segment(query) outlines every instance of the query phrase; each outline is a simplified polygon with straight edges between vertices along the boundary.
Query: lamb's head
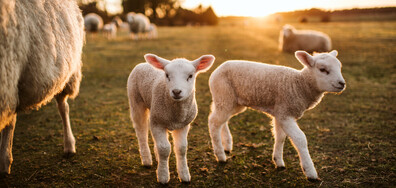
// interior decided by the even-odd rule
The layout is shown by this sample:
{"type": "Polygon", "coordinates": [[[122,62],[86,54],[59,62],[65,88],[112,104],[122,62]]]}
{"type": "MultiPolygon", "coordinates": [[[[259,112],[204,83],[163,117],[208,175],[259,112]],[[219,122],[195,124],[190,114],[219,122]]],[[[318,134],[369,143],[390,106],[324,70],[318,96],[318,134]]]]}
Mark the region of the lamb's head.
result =
{"type": "Polygon", "coordinates": [[[336,57],[338,53],[336,50],[334,50],[328,53],[322,53],[311,55],[304,51],[296,51],[295,54],[296,58],[304,65],[316,81],[317,87],[321,92],[341,92],[345,89],[346,85],[345,81],[341,73],[341,68],[342,66],[340,61],[336,57]]]}
{"type": "Polygon", "coordinates": [[[284,39],[288,38],[292,36],[293,36],[293,35],[295,31],[294,27],[290,25],[284,25],[282,30],[281,33],[281,37],[282,35],[284,39]]]}
{"type": "Polygon", "coordinates": [[[211,55],[204,55],[197,59],[193,61],[189,61],[185,59],[175,59],[171,61],[165,59],[157,56],[153,54],[147,54],[143,57],[145,57],[146,61],[154,67],[163,71],[164,72],[163,76],[166,81],[168,92],[172,99],[177,101],[181,101],[186,99],[194,92],[196,76],[201,72],[207,71],[212,65],[215,59],[215,57],[211,55]]]}

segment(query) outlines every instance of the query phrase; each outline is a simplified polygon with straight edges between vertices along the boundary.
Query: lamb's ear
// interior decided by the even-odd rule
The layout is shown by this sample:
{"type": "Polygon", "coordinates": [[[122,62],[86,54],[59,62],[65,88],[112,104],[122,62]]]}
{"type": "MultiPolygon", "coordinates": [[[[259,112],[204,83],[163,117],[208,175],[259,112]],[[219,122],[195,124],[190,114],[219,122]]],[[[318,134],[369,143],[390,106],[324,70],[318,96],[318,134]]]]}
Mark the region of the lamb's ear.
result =
{"type": "Polygon", "coordinates": [[[296,51],[295,54],[296,58],[305,66],[309,67],[313,67],[314,65],[314,60],[312,56],[308,53],[304,51],[296,51]]]}
{"type": "Polygon", "coordinates": [[[158,55],[150,54],[146,54],[144,57],[146,61],[147,62],[154,67],[158,69],[159,69],[163,70],[166,65],[170,63],[171,62],[167,60],[157,56],[158,55]]]}
{"type": "Polygon", "coordinates": [[[206,71],[212,66],[215,59],[216,58],[212,55],[204,55],[199,58],[193,61],[192,63],[195,67],[196,68],[196,72],[204,72],[206,71]]]}
{"type": "Polygon", "coordinates": [[[338,53],[338,51],[336,50],[331,50],[333,51],[329,52],[329,54],[335,57],[337,57],[338,53]]]}

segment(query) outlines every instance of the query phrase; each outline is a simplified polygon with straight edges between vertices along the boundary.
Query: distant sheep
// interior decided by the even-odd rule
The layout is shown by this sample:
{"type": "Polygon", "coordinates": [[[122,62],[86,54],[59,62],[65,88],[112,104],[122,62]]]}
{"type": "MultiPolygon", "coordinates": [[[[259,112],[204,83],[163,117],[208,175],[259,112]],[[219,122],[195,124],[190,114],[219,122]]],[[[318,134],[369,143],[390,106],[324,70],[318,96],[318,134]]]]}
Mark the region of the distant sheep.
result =
{"type": "Polygon", "coordinates": [[[112,19],[112,22],[116,25],[117,29],[119,26],[120,28],[123,22],[120,17],[116,16],[112,19]]]}
{"type": "Polygon", "coordinates": [[[152,54],[145,54],[146,63],[138,64],[132,71],[128,79],[127,87],[131,116],[138,140],[141,158],[143,166],[152,166],[152,159],[150,149],[148,143],[148,130],[150,128],[154,142],[154,150],[158,164],[157,173],[157,181],[164,184],[169,181],[169,157],[171,150],[171,146],[168,140],[168,131],[171,131],[174,142],[174,151],[176,156],[177,170],[180,180],[184,182],[190,182],[191,178],[187,164],[187,135],[190,127],[190,123],[194,120],[197,114],[197,106],[195,96],[195,79],[198,74],[207,70],[212,66],[215,58],[210,55],[205,55],[191,62],[185,59],[175,59],[171,61],[164,59],[152,54]]]}
{"type": "Polygon", "coordinates": [[[103,31],[102,31],[105,36],[109,39],[112,39],[116,37],[117,31],[117,27],[115,23],[113,22],[106,24],[103,26],[103,31]]]}
{"type": "Polygon", "coordinates": [[[329,52],[331,49],[331,41],[330,37],[326,34],[318,31],[308,30],[296,30],[293,26],[289,25],[285,25],[280,33],[279,40],[279,48],[281,51],[293,53],[298,50],[303,50],[309,52],[329,52]]]}
{"type": "Polygon", "coordinates": [[[0,0],[0,124],[1,136],[0,159],[0,173],[9,175],[12,161],[12,145],[17,113],[39,108],[55,97],[57,102],[60,115],[63,121],[64,138],[64,150],[65,154],[75,153],[75,139],[71,129],[69,117],[69,107],[67,101],[68,97],[73,98],[78,95],[81,78],[81,56],[84,39],[84,24],[80,9],[75,1],[53,0],[49,1],[41,0],[31,1],[9,0],[0,0]]]}
{"type": "Polygon", "coordinates": [[[151,23],[148,31],[148,38],[150,39],[154,39],[158,37],[158,35],[157,26],[155,24],[151,23]]]}
{"type": "Polygon", "coordinates": [[[144,15],[140,13],[137,13],[131,12],[127,14],[126,19],[129,25],[130,32],[133,38],[136,40],[142,35],[147,34],[147,33],[150,29],[150,22],[148,18],[144,15]]]}
{"type": "Polygon", "coordinates": [[[84,18],[84,23],[86,32],[92,33],[96,33],[103,29],[103,22],[102,18],[98,15],[94,13],[88,13],[84,18]]]}
{"type": "Polygon", "coordinates": [[[209,82],[210,89],[212,96],[212,112],[209,116],[209,127],[214,153],[218,161],[223,162],[227,161],[225,151],[232,151],[232,138],[227,121],[233,116],[246,110],[247,107],[261,111],[272,117],[273,121],[275,142],[273,154],[273,160],[277,167],[284,168],[283,153],[283,146],[286,136],[290,138],[298,152],[300,159],[303,171],[309,180],[317,180],[318,176],[308,150],[306,137],[297,124],[296,120],[302,117],[303,113],[307,110],[314,108],[321,100],[325,93],[330,92],[342,92],[345,88],[345,82],[341,72],[341,63],[336,57],[338,51],[333,51],[329,53],[323,53],[312,56],[304,51],[297,51],[295,54],[297,59],[305,66],[302,70],[296,70],[288,67],[238,60],[225,62],[214,71],[210,77],[209,82]]]}

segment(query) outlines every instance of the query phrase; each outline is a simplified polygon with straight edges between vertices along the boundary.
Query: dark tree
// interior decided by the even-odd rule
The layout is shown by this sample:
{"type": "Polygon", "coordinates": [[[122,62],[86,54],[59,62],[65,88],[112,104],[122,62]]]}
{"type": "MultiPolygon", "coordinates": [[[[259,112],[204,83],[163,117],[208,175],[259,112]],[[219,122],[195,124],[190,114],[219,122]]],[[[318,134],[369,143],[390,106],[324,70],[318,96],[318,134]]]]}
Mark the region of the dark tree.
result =
{"type": "Polygon", "coordinates": [[[207,23],[205,24],[212,25],[217,25],[218,21],[218,17],[217,16],[212,8],[213,7],[210,7],[206,9],[207,10],[202,13],[202,15],[203,21],[207,23]]]}
{"type": "Polygon", "coordinates": [[[145,8],[149,0],[122,0],[123,12],[125,14],[127,14],[129,12],[143,13],[144,15],[145,11],[145,8]]]}

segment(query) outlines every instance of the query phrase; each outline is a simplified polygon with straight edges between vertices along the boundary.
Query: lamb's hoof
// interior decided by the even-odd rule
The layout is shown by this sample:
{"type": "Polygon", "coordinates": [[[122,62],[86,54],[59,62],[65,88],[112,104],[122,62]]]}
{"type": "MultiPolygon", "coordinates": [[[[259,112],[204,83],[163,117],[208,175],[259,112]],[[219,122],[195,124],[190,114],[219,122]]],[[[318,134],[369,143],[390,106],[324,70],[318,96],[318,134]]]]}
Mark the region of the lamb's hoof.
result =
{"type": "Polygon", "coordinates": [[[74,152],[75,153],[71,152],[65,152],[63,156],[64,158],[69,159],[73,157],[73,155],[74,157],[76,153],[74,152]]]}
{"type": "Polygon", "coordinates": [[[182,184],[187,185],[191,183],[191,181],[181,181],[182,184]]]}
{"type": "Polygon", "coordinates": [[[308,181],[315,183],[317,183],[323,181],[319,178],[308,178],[307,177],[308,181]]]}
{"type": "Polygon", "coordinates": [[[286,167],[284,166],[279,166],[275,168],[279,171],[282,171],[286,169],[286,167]]]}
{"type": "Polygon", "coordinates": [[[229,150],[225,150],[223,151],[227,154],[230,154],[232,152],[229,150]]]}

